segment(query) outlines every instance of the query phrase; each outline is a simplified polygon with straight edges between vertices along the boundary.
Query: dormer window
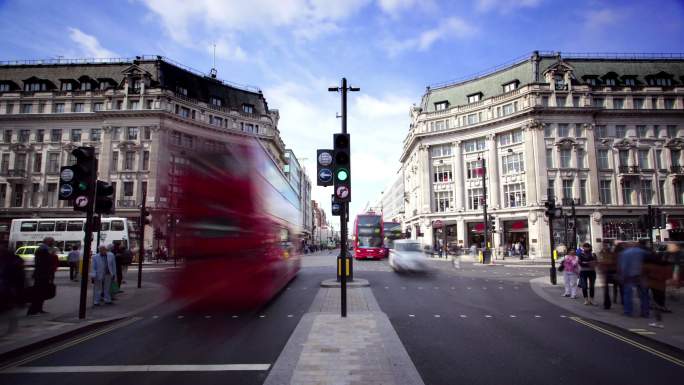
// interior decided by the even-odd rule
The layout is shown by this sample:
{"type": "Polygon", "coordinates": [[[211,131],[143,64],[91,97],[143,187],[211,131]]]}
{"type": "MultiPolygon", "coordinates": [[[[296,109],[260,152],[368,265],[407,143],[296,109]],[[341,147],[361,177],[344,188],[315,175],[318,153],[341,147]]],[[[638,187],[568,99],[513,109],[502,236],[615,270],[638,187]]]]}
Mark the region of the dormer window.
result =
{"type": "Polygon", "coordinates": [[[86,91],[91,90],[92,84],[89,82],[82,82],[80,85],[80,90],[82,91],[86,91]]]}
{"type": "Polygon", "coordinates": [[[186,96],[188,95],[188,91],[187,88],[181,86],[177,86],[176,88],[176,92],[184,96],[186,96]]]}
{"type": "Polygon", "coordinates": [[[446,110],[448,107],[448,101],[439,101],[441,102],[437,102],[433,105],[435,105],[435,110],[438,111],[446,110]]]}
{"type": "Polygon", "coordinates": [[[633,77],[624,77],[623,80],[624,85],[629,87],[633,87],[636,86],[636,79],[633,77]]]}
{"type": "Polygon", "coordinates": [[[503,87],[503,92],[506,93],[514,90],[518,88],[518,82],[517,80],[504,84],[503,87]]]}
{"type": "Polygon", "coordinates": [[[254,106],[250,104],[243,104],[242,107],[244,113],[248,113],[250,114],[254,113],[254,106]]]}
{"type": "Polygon", "coordinates": [[[646,75],[646,79],[649,85],[654,86],[667,87],[672,86],[672,75],[669,74],[663,71],[656,74],[647,76],[646,75]]]}
{"type": "Polygon", "coordinates": [[[44,83],[36,82],[29,82],[31,83],[26,83],[24,86],[24,91],[45,91],[46,87],[44,83]]]}
{"type": "Polygon", "coordinates": [[[10,85],[6,83],[0,83],[0,92],[9,92],[10,90],[10,85]]]}
{"type": "Polygon", "coordinates": [[[473,94],[467,96],[467,100],[469,104],[477,102],[481,100],[483,94],[480,92],[473,94]]]}
{"type": "Polygon", "coordinates": [[[70,82],[62,82],[61,85],[61,91],[71,91],[73,88],[73,84],[70,82]]]}
{"type": "Polygon", "coordinates": [[[567,84],[566,86],[564,75],[560,74],[555,74],[554,79],[555,90],[567,90],[567,84]]]}
{"type": "Polygon", "coordinates": [[[220,98],[216,97],[210,97],[210,104],[216,106],[221,107],[222,105],[222,101],[220,98]]]}
{"type": "Polygon", "coordinates": [[[142,80],[139,79],[135,79],[133,83],[133,89],[136,90],[140,90],[142,87],[142,80]]]}
{"type": "Polygon", "coordinates": [[[615,86],[616,84],[616,79],[614,78],[607,78],[604,80],[604,84],[607,86],[615,86]]]}
{"type": "Polygon", "coordinates": [[[657,78],[652,79],[651,84],[651,85],[662,86],[671,86],[671,80],[672,79],[659,77],[657,78]]]}
{"type": "Polygon", "coordinates": [[[585,80],[586,84],[591,85],[589,86],[596,87],[598,84],[598,80],[596,77],[592,76],[590,77],[586,77],[585,80]]]}

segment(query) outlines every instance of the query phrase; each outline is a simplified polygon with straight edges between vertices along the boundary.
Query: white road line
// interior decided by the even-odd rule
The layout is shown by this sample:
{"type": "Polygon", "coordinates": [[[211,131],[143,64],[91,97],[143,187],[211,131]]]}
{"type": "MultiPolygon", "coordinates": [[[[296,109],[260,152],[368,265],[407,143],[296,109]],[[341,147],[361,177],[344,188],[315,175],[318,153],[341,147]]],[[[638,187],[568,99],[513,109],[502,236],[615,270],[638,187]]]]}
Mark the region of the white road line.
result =
{"type": "Polygon", "coordinates": [[[541,315],[536,315],[533,317],[537,318],[541,318],[541,315]]]}
{"type": "Polygon", "coordinates": [[[86,373],[119,372],[199,372],[222,371],[265,371],[270,368],[270,364],[210,364],[206,365],[135,365],[87,366],[36,366],[14,367],[2,371],[2,373],[86,373]]]}
{"type": "Polygon", "coordinates": [[[638,328],[631,328],[627,330],[634,332],[643,331],[647,331],[646,329],[638,328]]]}
{"type": "Polygon", "coordinates": [[[637,334],[644,335],[652,335],[656,334],[655,332],[645,331],[639,331],[641,332],[636,332],[637,334]]]}
{"type": "Polygon", "coordinates": [[[292,314],[288,314],[287,316],[288,318],[292,318],[294,316],[292,314]]]}
{"type": "Polygon", "coordinates": [[[178,317],[177,315],[177,319],[182,319],[185,317],[183,315],[179,315],[178,317]]]}
{"type": "Polygon", "coordinates": [[[157,315],[153,315],[152,318],[155,319],[159,318],[159,316],[157,315]]]}
{"type": "Polygon", "coordinates": [[[490,315],[485,315],[485,318],[492,318],[492,316],[490,315]]]}
{"type": "Polygon", "coordinates": [[[440,318],[440,315],[439,314],[435,314],[434,317],[436,318],[440,318]]]}
{"type": "Polygon", "coordinates": [[[240,316],[234,315],[231,317],[235,319],[239,317],[240,316]]]}
{"type": "Polygon", "coordinates": [[[516,315],[511,315],[508,317],[512,318],[516,318],[516,315]]]}
{"type": "Polygon", "coordinates": [[[416,315],[412,314],[407,315],[412,318],[415,317],[415,316],[416,315]]]}
{"type": "Polygon", "coordinates": [[[467,290],[471,290],[471,287],[467,287],[467,290]]]}
{"type": "Polygon", "coordinates": [[[567,318],[567,316],[562,314],[562,315],[559,316],[562,318],[567,318]]]}
{"type": "Polygon", "coordinates": [[[460,318],[467,318],[467,315],[463,314],[462,315],[461,313],[460,318]]]}
{"type": "Polygon", "coordinates": [[[385,286],[384,289],[389,289],[389,287],[387,286],[385,286]]]}
{"type": "Polygon", "coordinates": [[[265,315],[259,315],[259,318],[265,318],[265,315]]]}

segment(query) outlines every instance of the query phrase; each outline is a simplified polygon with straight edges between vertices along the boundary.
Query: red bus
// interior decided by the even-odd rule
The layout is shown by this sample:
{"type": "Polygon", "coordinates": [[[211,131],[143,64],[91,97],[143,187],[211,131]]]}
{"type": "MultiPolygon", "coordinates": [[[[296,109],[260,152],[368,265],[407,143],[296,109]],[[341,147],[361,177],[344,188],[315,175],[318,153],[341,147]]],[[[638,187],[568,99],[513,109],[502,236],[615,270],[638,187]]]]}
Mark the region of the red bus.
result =
{"type": "Polygon", "coordinates": [[[300,246],[301,220],[299,199],[283,174],[261,144],[251,139],[233,139],[219,151],[197,153],[190,156],[180,179],[178,209],[180,220],[177,229],[177,253],[187,261],[170,286],[175,298],[223,309],[247,309],[262,305],[284,288],[300,269],[300,246]]]}
{"type": "Polygon", "coordinates": [[[387,251],[384,247],[383,242],[383,225],[382,216],[373,212],[369,212],[357,216],[354,223],[354,232],[355,236],[354,243],[354,255],[356,259],[380,259],[387,256],[387,251]]]}

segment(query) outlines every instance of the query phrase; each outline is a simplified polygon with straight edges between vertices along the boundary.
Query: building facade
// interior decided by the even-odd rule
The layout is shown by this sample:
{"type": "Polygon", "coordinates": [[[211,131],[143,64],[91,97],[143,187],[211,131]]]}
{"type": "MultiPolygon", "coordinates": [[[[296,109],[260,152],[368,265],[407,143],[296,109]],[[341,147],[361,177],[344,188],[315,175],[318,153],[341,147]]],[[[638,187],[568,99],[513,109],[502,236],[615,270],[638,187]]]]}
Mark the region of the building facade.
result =
{"type": "Polygon", "coordinates": [[[269,108],[261,91],[220,81],[214,75],[206,76],[161,56],[101,61],[53,61],[0,63],[0,210],[0,236],[6,243],[10,219],[22,217],[57,217],[78,215],[67,202],[57,200],[60,167],[75,162],[70,153],[73,148],[84,145],[94,146],[99,161],[98,178],[114,184],[116,216],[136,218],[143,193],[147,195],[147,205],[152,213],[152,224],[146,231],[146,241],[148,248],[153,242],[166,242],[177,189],[176,181],[187,154],[219,148],[227,136],[258,138],[281,168],[286,164],[285,149],[278,130],[279,112],[269,108]]]}
{"type": "Polygon", "coordinates": [[[502,253],[510,244],[521,241],[531,257],[549,257],[551,235],[557,243],[570,243],[574,235],[571,217],[554,220],[552,233],[545,215],[544,202],[554,199],[568,214],[570,199],[576,200],[576,230],[578,243],[591,242],[597,251],[603,243],[618,239],[637,239],[649,237],[638,225],[639,216],[646,213],[648,204],[660,207],[667,215],[667,229],[655,234],[663,239],[681,238],[684,225],[684,98],[684,57],[631,56],[591,57],[534,52],[528,58],[471,79],[428,88],[420,105],[411,109],[411,123],[401,156],[406,196],[405,230],[429,246],[446,237],[448,244],[464,247],[483,245],[484,226],[483,203],[487,204],[496,229],[491,239],[495,253],[502,253]]]}
{"type": "Polygon", "coordinates": [[[380,205],[379,205],[383,214],[384,221],[403,222],[405,197],[404,190],[404,180],[403,169],[401,169],[395,176],[394,180],[385,189],[382,193],[380,205]]]}
{"type": "Polygon", "coordinates": [[[311,183],[309,178],[304,169],[300,164],[294,152],[290,149],[286,149],[284,154],[286,161],[284,167],[284,171],[290,183],[297,193],[299,199],[303,225],[302,234],[303,245],[310,244],[311,240],[312,221],[311,220],[312,211],[311,204],[311,183]]]}

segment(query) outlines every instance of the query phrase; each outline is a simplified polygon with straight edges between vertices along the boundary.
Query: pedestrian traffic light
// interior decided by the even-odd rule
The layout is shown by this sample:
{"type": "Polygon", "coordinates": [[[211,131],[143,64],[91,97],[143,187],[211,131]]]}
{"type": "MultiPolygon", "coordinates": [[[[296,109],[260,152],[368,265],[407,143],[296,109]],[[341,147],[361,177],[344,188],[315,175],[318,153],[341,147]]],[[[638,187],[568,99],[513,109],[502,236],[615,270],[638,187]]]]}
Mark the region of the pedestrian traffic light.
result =
{"type": "Polygon", "coordinates": [[[333,140],[334,146],[333,154],[334,170],[333,176],[334,186],[334,194],[338,201],[342,203],[351,201],[350,180],[351,180],[350,169],[350,135],[345,133],[334,134],[333,140]]]}
{"type": "Polygon", "coordinates": [[[78,147],[72,151],[72,155],[76,158],[76,164],[69,167],[63,167],[60,176],[60,199],[73,200],[74,210],[86,212],[89,206],[93,204],[95,182],[97,173],[97,162],[94,155],[94,147],[78,147]],[[68,178],[72,181],[67,182],[68,178]],[[66,188],[67,184],[71,187],[66,188]]]}
{"type": "Polygon", "coordinates": [[[112,184],[101,180],[97,180],[96,185],[96,194],[95,213],[102,214],[108,214],[110,215],[114,213],[114,188],[112,184]]]}
{"type": "Polygon", "coordinates": [[[334,163],[333,150],[329,149],[317,149],[317,186],[328,186],[333,185],[333,179],[334,163]]]}
{"type": "Polygon", "coordinates": [[[142,228],[143,226],[151,224],[151,214],[143,204],[140,209],[140,227],[142,228]]]}
{"type": "Polygon", "coordinates": [[[340,216],[342,212],[342,204],[336,199],[335,194],[331,194],[331,200],[332,204],[331,211],[333,216],[340,216]]]}

